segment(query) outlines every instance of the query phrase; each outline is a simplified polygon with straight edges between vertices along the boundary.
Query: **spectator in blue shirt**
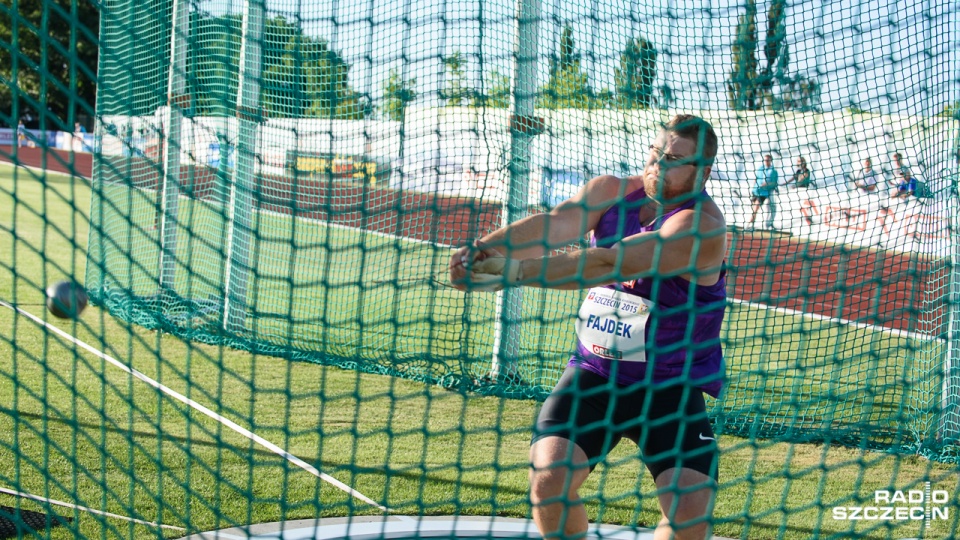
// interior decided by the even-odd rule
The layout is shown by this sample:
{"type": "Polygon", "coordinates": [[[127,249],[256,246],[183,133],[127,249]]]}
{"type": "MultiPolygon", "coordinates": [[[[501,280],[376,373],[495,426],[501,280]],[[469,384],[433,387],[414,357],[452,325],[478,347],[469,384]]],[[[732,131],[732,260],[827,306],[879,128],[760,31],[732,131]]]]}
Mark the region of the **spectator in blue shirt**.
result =
{"type": "Polygon", "coordinates": [[[771,154],[764,155],[763,165],[756,170],[756,183],[751,192],[751,201],[753,205],[753,211],[747,228],[752,228],[757,214],[764,203],[768,203],[769,213],[767,221],[767,229],[774,229],[774,221],[776,214],[776,203],[772,195],[777,191],[778,181],[778,173],[773,166],[773,160],[771,154]]]}
{"type": "MultiPolygon", "coordinates": [[[[890,173],[892,177],[889,183],[893,189],[891,192],[891,197],[896,198],[903,198],[908,197],[910,193],[904,194],[909,186],[912,173],[910,169],[904,164],[902,156],[898,151],[891,155],[892,164],[890,173]]],[[[915,189],[915,184],[916,180],[913,180],[913,189],[915,189]]]]}
{"type": "Polygon", "coordinates": [[[916,179],[912,177],[911,172],[908,168],[904,166],[902,172],[899,183],[897,187],[897,191],[894,197],[901,199],[906,199],[915,194],[918,185],[916,179]]]}

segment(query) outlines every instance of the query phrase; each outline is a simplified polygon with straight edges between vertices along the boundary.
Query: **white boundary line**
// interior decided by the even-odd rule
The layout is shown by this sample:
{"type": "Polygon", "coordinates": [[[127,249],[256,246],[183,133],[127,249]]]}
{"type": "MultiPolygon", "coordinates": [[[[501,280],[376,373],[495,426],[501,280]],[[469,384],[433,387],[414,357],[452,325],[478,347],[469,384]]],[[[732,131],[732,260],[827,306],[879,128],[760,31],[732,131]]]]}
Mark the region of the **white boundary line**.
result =
{"type": "MultiPolygon", "coordinates": [[[[453,515],[436,517],[400,516],[373,518],[359,516],[305,520],[295,520],[197,533],[182,540],[200,540],[237,539],[242,538],[252,540],[380,540],[386,539],[407,540],[416,538],[427,539],[489,539],[539,540],[541,536],[533,520],[513,518],[460,516],[453,515]]],[[[652,540],[654,533],[652,529],[591,523],[585,536],[586,540],[652,540]]],[[[711,536],[715,540],[728,540],[717,536],[711,536]]]]}
{"type": "Polygon", "coordinates": [[[108,362],[165,394],[195,409],[244,436],[258,443],[304,470],[314,475],[353,497],[373,506],[384,512],[392,511],[336,479],[320,471],[308,463],[289,453],[273,443],[244,428],[204,406],[167,387],[138,371],[128,366],[54,326],[31,314],[0,299],[0,304],[30,319],[39,325],[108,362]]]}
{"type": "Polygon", "coordinates": [[[443,249],[456,249],[456,246],[452,246],[435,242],[400,236],[394,234],[368,230],[350,226],[335,223],[331,223],[315,218],[306,218],[290,214],[286,214],[272,210],[264,210],[262,209],[257,212],[265,213],[280,217],[295,218],[305,221],[315,223],[322,226],[337,229],[355,232],[366,235],[371,235],[388,239],[423,244],[443,249]]]}
{"type": "Polygon", "coordinates": [[[8,494],[12,496],[24,498],[83,511],[98,515],[120,519],[143,525],[185,532],[184,528],[156,523],[102,511],[86,507],[42,497],[7,489],[0,487],[0,493],[8,494]]]}
{"type": "Polygon", "coordinates": [[[793,309],[777,307],[764,304],[755,303],[743,300],[728,298],[727,303],[735,305],[741,305],[758,309],[763,309],[773,311],[777,313],[794,316],[799,316],[803,318],[824,322],[831,322],[840,325],[886,333],[899,337],[921,341],[939,341],[944,342],[943,339],[928,335],[902,330],[864,323],[857,322],[846,319],[798,311],[793,309]]]}

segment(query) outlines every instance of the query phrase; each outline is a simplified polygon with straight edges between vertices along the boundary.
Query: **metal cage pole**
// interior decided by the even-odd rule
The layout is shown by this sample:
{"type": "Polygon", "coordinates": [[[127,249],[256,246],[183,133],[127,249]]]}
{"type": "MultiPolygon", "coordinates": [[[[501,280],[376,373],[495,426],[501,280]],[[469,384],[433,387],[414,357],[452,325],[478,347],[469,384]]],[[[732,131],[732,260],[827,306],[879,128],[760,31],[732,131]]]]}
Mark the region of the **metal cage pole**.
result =
{"type": "Polygon", "coordinates": [[[162,158],[163,170],[161,185],[161,205],[159,218],[160,248],[160,267],[159,288],[161,297],[165,297],[175,289],[177,238],[177,227],[181,177],[182,127],[185,109],[192,107],[192,100],[187,93],[186,75],[188,56],[189,20],[190,4],[189,0],[173,0],[173,26],[171,34],[171,60],[169,69],[167,106],[161,112],[161,140],[163,144],[162,158]]]}
{"type": "Polygon", "coordinates": [[[947,334],[946,345],[947,349],[944,365],[939,430],[939,438],[942,444],[957,444],[960,440],[960,119],[956,121],[954,146],[952,150],[956,168],[951,175],[949,206],[951,219],[950,228],[950,278],[946,293],[947,305],[947,334]]]}
{"type": "MultiPolygon", "coordinates": [[[[224,273],[225,292],[223,325],[226,331],[239,331],[244,328],[247,309],[247,293],[250,270],[250,259],[252,200],[254,181],[258,173],[256,155],[262,117],[259,106],[262,47],[264,36],[265,5],[263,0],[246,0],[244,10],[237,103],[238,133],[234,171],[230,183],[226,208],[228,212],[226,258],[224,273]]],[[[221,160],[226,159],[226,149],[221,149],[221,160]]]]}
{"type": "MultiPolygon", "coordinates": [[[[514,82],[512,96],[513,112],[510,125],[510,155],[508,197],[503,213],[505,224],[511,223],[525,216],[527,211],[530,167],[530,145],[540,123],[533,115],[536,94],[539,27],[541,0],[518,0],[517,30],[514,51],[515,61],[514,82]]],[[[495,332],[491,376],[496,380],[508,380],[516,378],[519,353],[523,293],[520,287],[510,287],[497,294],[495,332]]]]}

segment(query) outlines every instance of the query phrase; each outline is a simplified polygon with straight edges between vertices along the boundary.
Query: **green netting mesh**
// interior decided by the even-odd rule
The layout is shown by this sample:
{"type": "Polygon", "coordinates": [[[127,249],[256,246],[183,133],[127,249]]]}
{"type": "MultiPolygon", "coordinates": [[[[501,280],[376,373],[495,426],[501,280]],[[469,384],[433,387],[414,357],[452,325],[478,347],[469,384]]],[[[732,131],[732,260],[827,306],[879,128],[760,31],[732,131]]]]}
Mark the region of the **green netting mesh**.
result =
{"type": "MultiPolygon", "coordinates": [[[[11,102],[9,140],[0,139],[0,167],[0,253],[3,306],[39,314],[45,286],[62,278],[82,281],[94,305],[79,320],[55,323],[90,349],[10,308],[0,314],[0,513],[0,538],[6,524],[25,537],[27,511],[44,511],[49,537],[167,537],[274,521],[381,514],[529,517],[528,447],[538,408],[560,377],[577,344],[573,327],[586,292],[509,287],[499,294],[461,292],[449,287],[447,267],[453,250],[522,217],[550,212],[598,175],[640,175],[661,126],[679,112],[700,115],[716,129],[720,146],[706,188],[726,217],[725,390],[706,406],[720,445],[719,486],[711,524],[716,535],[747,538],[939,538],[957,535],[960,492],[956,482],[960,425],[960,89],[955,31],[960,15],[951,3],[621,2],[459,2],[343,0],[322,3],[110,0],[100,5],[95,128],[88,140],[54,132],[74,120],[44,105],[71,86],[43,59],[44,47],[67,59],[73,73],[85,72],[74,46],[42,37],[61,18],[84,43],[98,31],[70,2],[15,2],[0,5],[0,75],[0,103],[11,102]],[[854,507],[906,508],[906,517],[850,519],[854,507]],[[778,174],[777,190],[757,185],[765,154],[778,174]],[[48,111],[38,126],[16,127],[24,108],[48,111]]],[[[629,441],[612,452],[579,491],[592,522],[653,528],[659,521],[658,491],[629,441]]],[[[589,244],[587,240],[550,248],[571,252],[589,244]]]]}

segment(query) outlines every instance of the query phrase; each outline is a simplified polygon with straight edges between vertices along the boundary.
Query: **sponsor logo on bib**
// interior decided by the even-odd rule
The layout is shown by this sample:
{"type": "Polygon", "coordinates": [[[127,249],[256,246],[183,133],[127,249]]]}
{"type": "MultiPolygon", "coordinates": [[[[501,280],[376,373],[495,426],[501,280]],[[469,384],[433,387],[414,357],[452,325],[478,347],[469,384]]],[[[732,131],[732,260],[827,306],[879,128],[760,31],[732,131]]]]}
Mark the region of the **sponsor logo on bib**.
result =
{"type": "Polygon", "coordinates": [[[610,359],[620,360],[623,356],[621,352],[604,347],[603,346],[594,344],[592,347],[592,352],[598,356],[610,359]]]}

